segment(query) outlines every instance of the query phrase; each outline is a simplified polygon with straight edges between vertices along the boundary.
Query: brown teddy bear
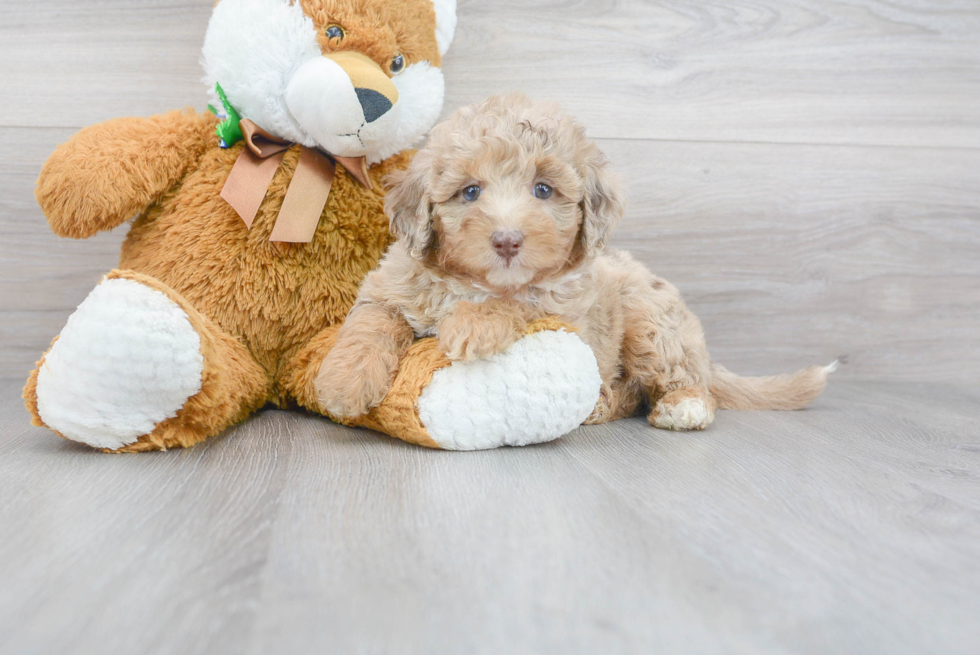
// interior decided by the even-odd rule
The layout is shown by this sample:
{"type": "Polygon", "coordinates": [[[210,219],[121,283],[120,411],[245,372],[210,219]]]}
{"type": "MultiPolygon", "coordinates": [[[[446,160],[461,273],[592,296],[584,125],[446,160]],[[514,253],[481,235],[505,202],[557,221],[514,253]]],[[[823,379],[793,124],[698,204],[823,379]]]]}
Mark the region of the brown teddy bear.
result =
{"type": "MultiPolygon", "coordinates": [[[[119,269],[108,274],[77,310],[31,376],[23,394],[35,421],[68,438],[106,451],[131,452],[191,446],[241,421],[263,405],[301,406],[321,414],[317,386],[318,371],[365,275],[375,266],[392,239],[384,212],[383,180],[389,172],[408,166],[412,147],[439,118],[445,93],[440,64],[456,30],[455,0],[220,0],[215,7],[204,44],[205,81],[213,91],[214,113],[174,112],[146,119],[126,118],[87,128],[58,148],[42,169],[36,196],[56,235],[83,239],[136,217],[122,249],[119,269]]],[[[448,363],[431,340],[420,340],[402,361],[392,363],[393,386],[384,403],[355,422],[431,448],[472,449],[532,443],[557,438],[583,422],[598,400],[599,379],[594,357],[578,338],[551,321],[537,324],[509,352],[488,361],[448,363]]]]}

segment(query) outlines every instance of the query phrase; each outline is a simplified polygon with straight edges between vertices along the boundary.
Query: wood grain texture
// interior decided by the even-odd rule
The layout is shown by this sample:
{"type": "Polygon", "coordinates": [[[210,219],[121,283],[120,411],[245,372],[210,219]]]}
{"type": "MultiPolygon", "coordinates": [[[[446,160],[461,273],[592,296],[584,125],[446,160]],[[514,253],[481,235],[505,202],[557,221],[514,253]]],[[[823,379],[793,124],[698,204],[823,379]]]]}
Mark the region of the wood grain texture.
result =
{"type": "Polygon", "coordinates": [[[29,426],[8,382],[0,390],[0,653],[267,653],[272,652],[561,653],[973,653],[980,633],[980,423],[980,388],[836,382],[812,410],[794,413],[720,413],[718,423],[701,435],[655,431],[639,419],[581,429],[552,445],[478,453],[443,453],[419,449],[370,432],[345,429],[313,417],[269,410],[221,438],[194,449],[141,456],[102,456],[29,426]]]}
{"type": "Polygon", "coordinates": [[[198,60],[211,0],[42,0],[4,3],[0,34],[0,135],[7,152],[0,164],[0,655],[28,653],[508,652],[973,653],[980,630],[980,387],[941,381],[980,382],[980,6],[965,0],[813,0],[460,2],[460,35],[447,60],[447,110],[514,86],[558,100],[587,124],[623,175],[633,202],[615,242],[679,286],[704,322],[715,358],[745,373],[777,371],[846,354],[850,361],[812,411],[791,414],[722,412],[710,431],[687,436],[654,431],[638,420],[582,429],[554,445],[483,453],[434,453],[306,415],[269,411],[197,449],[135,457],[102,456],[30,426],[18,396],[27,371],[102,274],[115,265],[126,227],[81,243],[54,238],[33,201],[32,186],[45,156],[80,126],[122,115],[147,115],[206,101],[198,60]]]}
{"type": "MultiPolygon", "coordinates": [[[[980,47],[974,37],[980,9],[971,3],[855,0],[832,3],[799,2],[574,2],[498,3],[461,2],[459,36],[447,61],[447,110],[515,85],[561,101],[584,120],[622,172],[632,193],[631,211],[615,241],[679,286],[704,322],[715,358],[745,372],[773,372],[846,354],[851,361],[843,376],[980,381],[980,188],[974,171],[980,170],[980,47]],[[601,42],[586,58],[568,56],[568,42],[601,42]]],[[[115,265],[125,227],[85,242],[68,242],[51,236],[32,198],[33,182],[44,158],[79,126],[125,114],[144,115],[205,101],[197,59],[211,2],[44,0],[7,6],[0,32],[1,133],[10,153],[0,165],[0,338],[0,378],[22,378],[96,280],[115,265]]]]}
{"type": "Polygon", "coordinates": [[[214,3],[209,0],[37,0],[26,4],[3,0],[4,19],[0,25],[0,87],[5,90],[0,107],[0,126],[79,127],[121,116],[144,116],[193,105],[203,110],[207,100],[199,60],[207,22],[214,3]]]}
{"type": "Polygon", "coordinates": [[[710,2],[629,0],[517,2],[465,3],[460,46],[447,62],[447,74],[461,73],[468,82],[451,86],[454,101],[471,102],[482,98],[485,80],[503,80],[533,94],[557,98],[592,127],[593,136],[613,138],[980,147],[980,46],[976,38],[980,24],[980,6],[964,1],[897,0],[791,1],[733,0],[710,2]]]}
{"type": "MultiPolygon", "coordinates": [[[[980,151],[976,137],[980,104],[979,47],[969,36],[980,10],[968,3],[854,2],[727,3],[617,2],[461,3],[459,37],[447,62],[448,110],[514,84],[560,100],[587,123],[626,178],[634,202],[616,241],[680,287],[704,321],[715,357],[745,372],[770,372],[848,354],[851,364],[844,375],[936,380],[980,381],[980,256],[980,151]],[[602,40],[592,58],[567,58],[568,40],[602,40]],[[786,144],[780,142],[918,144],[917,148],[856,147],[786,144]]],[[[102,274],[114,266],[125,227],[80,244],[51,236],[31,196],[32,183],[45,156],[77,126],[123,114],[148,114],[204,101],[197,60],[210,2],[43,2],[12,5],[0,30],[0,85],[9,90],[0,106],[0,134],[12,154],[0,165],[0,308],[2,312],[0,377],[21,377],[102,274]]]]}
{"type": "MultiPolygon", "coordinates": [[[[629,250],[653,270],[678,285],[705,326],[714,358],[743,373],[771,373],[848,356],[844,376],[975,382],[980,380],[980,183],[980,150],[814,146],[775,144],[710,144],[602,139],[600,143],[620,171],[631,196],[630,210],[613,243],[629,250]]],[[[61,240],[51,233],[32,197],[33,180],[42,161],[70,129],[0,128],[0,138],[15,145],[10,159],[0,164],[0,255],[0,337],[7,346],[0,355],[0,377],[23,378],[76,307],[104,273],[115,266],[126,226],[86,241],[61,240]]]]}
{"type": "Polygon", "coordinates": [[[633,199],[626,219],[613,240],[614,245],[630,250],[651,269],[677,284],[704,324],[713,358],[744,373],[773,373],[846,355],[845,376],[980,382],[980,160],[980,150],[617,141],[601,141],[604,148],[625,178],[633,199]]]}
{"type": "MultiPolygon", "coordinates": [[[[967,147],[980,147],[980,7],[967,0],[840,0],[729,0],[709,3],[671,0],[555,0],[482,2],[460,1],[460,35],[446,64],[450,107],[476,101],[506,85],[561,100],[601,137],[967,147]]],[[[78,127],[120,115],[143,115],[205,102],[197,56],[212,3],[208,0],[174,2],[163,0],[41,0],[28,3],[6,2],[0,35],[4,56],[0,79],[6,100],[0,108],[0,125],[78,127]]]]}

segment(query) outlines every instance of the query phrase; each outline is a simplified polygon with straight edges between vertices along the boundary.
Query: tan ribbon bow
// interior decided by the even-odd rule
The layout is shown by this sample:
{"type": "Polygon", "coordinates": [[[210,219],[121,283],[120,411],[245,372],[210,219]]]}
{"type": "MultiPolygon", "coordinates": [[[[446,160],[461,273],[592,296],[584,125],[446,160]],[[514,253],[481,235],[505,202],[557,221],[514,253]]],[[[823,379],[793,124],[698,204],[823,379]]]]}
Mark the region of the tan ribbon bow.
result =
{"type": "MultiPolygon", "coordinates": [[[[330,157],[317,150],[304,146],[270,237],[271,242],[300,243],[311,242],[328,199],[335,175],[335,161],[340,163],[356,179],[368,189],[372,188],[365,158],[330,157]]],[[[246,144],[234,166],[220,194],[235,210],[250,229],[285,154],[293,143],[276,138],[246,118],[239,122],[246,144]]]]}

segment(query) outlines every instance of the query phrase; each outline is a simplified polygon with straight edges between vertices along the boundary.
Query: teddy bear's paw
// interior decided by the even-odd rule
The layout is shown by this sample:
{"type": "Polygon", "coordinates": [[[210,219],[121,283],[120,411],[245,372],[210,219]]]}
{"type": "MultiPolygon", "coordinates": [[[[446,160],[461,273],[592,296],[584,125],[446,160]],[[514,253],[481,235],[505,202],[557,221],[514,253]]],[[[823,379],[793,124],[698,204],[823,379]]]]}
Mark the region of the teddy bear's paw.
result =
{"type": "Polygon", "coordinates": [[[70,318],[62,333],[45,357],[37,376],[37,411],[44,423],[67,438],[98,448],[115,450],[134,443],[161,422],[176,415],[186,401],[201,390],[204,361],[201,352],[201,339],[181,307],[163,293],[130,279],[107,279],[97,286],[70,318]]]}
{"type": "Polygon", "coordinates": [[[599,397],[601,379],[593,352],[576,335],[562,331],[545,330],[524,337],[506,351],[487,359],[457,362],[436,372],[418,400],[419,416],[429,435],[441,448],[452,450],[477,450],[508,446],[521,446],[555,440],[576,428],[591,414],[599,397]]]}

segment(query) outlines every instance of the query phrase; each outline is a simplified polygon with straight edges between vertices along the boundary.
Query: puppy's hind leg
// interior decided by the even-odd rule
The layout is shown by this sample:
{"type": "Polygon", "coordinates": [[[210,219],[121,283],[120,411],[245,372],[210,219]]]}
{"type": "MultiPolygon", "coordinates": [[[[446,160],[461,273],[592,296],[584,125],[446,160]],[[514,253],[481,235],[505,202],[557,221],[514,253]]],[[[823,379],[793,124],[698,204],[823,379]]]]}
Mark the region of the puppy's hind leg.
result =
{"type": "Polygon", "coordinates": [[[595,425],[614,421],[635,415],[643,400],[643,389],[632,379],[621,375],[610,383],[604,381],[600,393],[600,397],[591,414],[584,422],[588,425],[595,425]]]}
{"type": "Polygon", "coordinates": [[[676,389],[665,394],[654,405],[648,417],[649,422],[654,426],[661,429],[684,431],[705,429],[713,422],[717,404],[705,386],[690,386],[676,389]]]}
{"type": "Polygon", "coordinates": [[[708,388],[710,380],[710,361],[702,328],[696,316],[686,308],[676,289],[664,283],[636,289],[630,301],[624,345],[624,369],[643,389],[652,408],[647,419],[656,428],[683,431],[705,429],[713,422],[717,405],[708,388]]]}
{"type": "Polygon", "coordinates": [[[668,314],[669,321],[659,344],[655,334],[654,341],[658,350],[665,355],[664,368],[651,397],[652,408],[648,418],[651,425],[661,429],[684,431],[705,429],[713,422],[718,404],[708,389],[710,378],[710,361],[700,321],[689,311],[681,305],[675,317],[668,314]]]}

